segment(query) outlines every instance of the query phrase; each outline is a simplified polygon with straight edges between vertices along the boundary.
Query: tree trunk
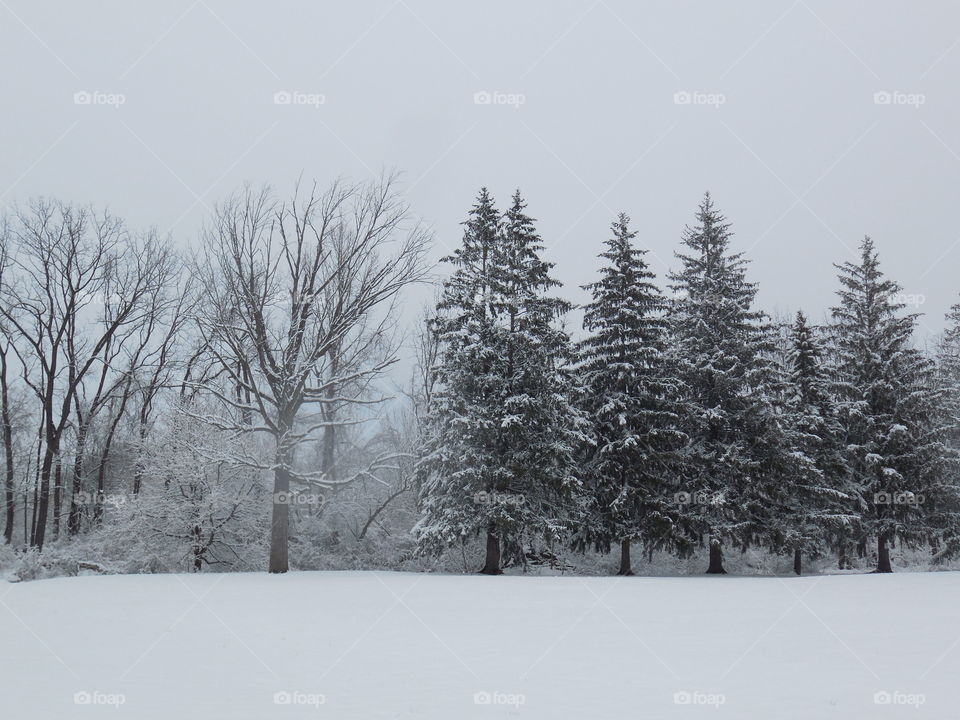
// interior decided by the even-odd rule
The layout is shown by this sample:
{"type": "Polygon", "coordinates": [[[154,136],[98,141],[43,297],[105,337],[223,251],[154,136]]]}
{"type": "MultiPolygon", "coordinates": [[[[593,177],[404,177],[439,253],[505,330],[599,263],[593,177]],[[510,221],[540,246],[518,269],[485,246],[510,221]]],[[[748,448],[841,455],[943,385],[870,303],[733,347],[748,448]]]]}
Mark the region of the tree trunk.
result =
{"type": "Polygon", "coordinates": [[[271,537],[269,563],[268,572],[273,573],[285,573],[289,570],[288,559],[290,481],[290,470],[292,463],[292,453],[286,446],[286,432],[282,432],[278,440],[278,446],[276,458],[277,464],[274,474],[274,489],[272,509],[271,537]]]}
{"type": "Polygon", "coordinates": [[[722,551],[719,541],[711,537],[709,541],[709,567],[705,574],[727,574],[722,565],[722,551]]]}
{"type": "Polygon", "coordinates": [[[797,576],[802,575],[802,554],[800,548],[795,548],[794,553],[794,571],[797,576]]]}
{"type": "Polygon", "coordinates": [[[31,545],[42,551],[45,538],[46,527],[49,511],[50,487],[52,467],[55,455],[59,453],[59,448],[52,446],[49,440],[45,451],[40,473],[39,493],[36,502],[35,521],[32,533],[31,545]]]}
{"type": "Polygon", "coordinates": [[[487,532],[486,549],[486,555],[484,567],[480,570],[480,574],[495,575],[503,574],[500,566],[501,558],[499,538],[493,533],[492,528],[487,532]]]}
{"type": "Polygon", "coordinates": [[[94,523],[99,525],[102,521],[104,512],[103,505],[105,494],[105,475],[106,463],[102,458],[98,468],[97,481],[97,489],[96,496],[94,500],[94,510],[93,517],[94,523]]]}
{"type": "Polygon", "coordinates": [[[881,534],[878,537],[878,559],[876,573],[893,573],[890,560],[890,556],[885,535],[881,534]]]}
{"type": "Polygon", "coordinates": [[[83,465],[87,428],[86,424],[81,424],[77,432],[76,452],[74,462],[72,484],[72,491],[70,502],[68,520],[68,530],[70,535],[77,535],[81,526],[81,508],[78,503],[78,499],[82,491],[83,465]]]}
{"type": "Polygon", "coordinates": [[[204,551],[203,546],[201,543],[202,533],[202,528],[198,525],[193,527],[193,532],[195,543],[193,547],[193,554],[194,558],[193,565],[193,572],[202,572],[202,564],[204,551]]]}
{"type": "Polygon", "coordinates": [[[849,561],[847,557],[846,547],[846,543],[841,543],[838,554],[838,569],[842,570],[849,569],[849,561]]]}
{"type": "Polygon", "coordinates": [[[12,543],[12,539],[15,519],[14,484],[14,471],[12,455],[9,444],[6,453],[6,462],[4,486],[5,496],[5,511],[4,540],[6,544],[12,543]]]}
{"type": "Polygon", "coordinates": [[[12,424],[7,378],[7,351],[0,352],[0,430],[2,430],[2,439],[5,459],[4,488],[5,521],[4,530],[4,541],[7,545],[12,543],[14,523],[14,484],[15,477],[13,451],[12,424]]]}
{"type": "Polygon", "coordinates": [[[62,463],[58,458],[54,474],[53,499],[53,539],[55,540],[59,538],[60,525],[62,509],[62,496],[63,492],[62,479],[62,463]]]}
{"type": "Polygon", "coordinates": [[[289,503],[289,474],[286,469],[278,467],[275,472],[272,512],[270,554],[268,572],[273,573],[284,573],[288,571],[289,503]]]}
{"type": "Polygon", "coordinates": [[[137,496],[140,491],[145,470],[145,462],[142,460],[147,432],[147,425],[145,419],[141,418],[139,423],[138,432],[139,443],[138,450],[138,455],[135,467],[133,483],[133,495],[137,496]]]}
{"type": "Polygon", "coordinates": [[[631,566],[631,557],[630,555],[631,543],[629,539],[622,539],[621,542],[620,565],[617,575],[622,576],[631,576],[634,574],[631,566]]]}

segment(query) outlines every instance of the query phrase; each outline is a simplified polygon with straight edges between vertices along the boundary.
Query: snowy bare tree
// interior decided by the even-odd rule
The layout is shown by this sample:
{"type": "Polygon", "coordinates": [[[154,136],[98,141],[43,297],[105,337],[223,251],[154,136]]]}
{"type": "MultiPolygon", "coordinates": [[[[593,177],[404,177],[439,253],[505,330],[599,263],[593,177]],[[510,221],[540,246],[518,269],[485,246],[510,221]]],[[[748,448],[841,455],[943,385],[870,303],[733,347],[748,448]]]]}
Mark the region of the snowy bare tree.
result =
{"type": "Polygon", "coordinates": [[[212,227],[205,234],[204,254],[199,261],[198,276],[206,300],[197,323],[224,381],[204,384],[231,412],[207,419],[220,428],[243,434],[265,434],[272,442],[271,457],[266,461],[253,449],[241,461],[274,474],[269,572],[288,571],[289,501],[292,483],[299,488],[327,488],[331,482],[322,470],[296,467],[296,450],[330,425],[342,426],[361,422],[360,412],[331,418],[322,410],[351,399],[355,405],[376,403],[380,398],[358,399],[342,394],[343,388],[378,376],[397,359],[395,351],[379,352],[334,368],[328,360],[339,355],[362,326],[384,328],[382,318],[390,318],[401,291],[423,278],[423,260],[430,234],[411,220],[406,204],[398,196],[393,177],[374,183],[353,186],[337,182],[322,192],[315,184],[306,189],[298,185],[290,200],[278,201],[270,190],[245,188],[219,207],[212,227]]]}
{"type": "MultiPolygon", "coordinates": [[[[4,455],[3,482],[4,526],[4,543],[12,543],[15,505],[14,494],[15,481],[11,383],[11,362],[13,353],[10,340],[11,334],[0,326],[0,438],[4,455]]],[[[0,287],[5,282],[9,258],[7,233],[0,231],[0,287]]]]}
{"type": "Polygon", "coordinates": [[[51,498],[55,506],[55,522],[59,519],[64,441],[87,383],[106,389],[114,386],[119,371],[112,364],[119,358],[131,358],[137,347],[146,347],[144,332],[167,299],[164,293],[176,271],[175,256],[153,232],[138,236],[129,232],[120,219],[108,213],[48,200],[36,200],[14,214],[4,229],[9,250],[9,278],[0,284],[0,327],[6,335],[10,351],[17,359],[21,378],[37,401],[41,446],[29,543],[39,549],[44,545],[51,498]]]}

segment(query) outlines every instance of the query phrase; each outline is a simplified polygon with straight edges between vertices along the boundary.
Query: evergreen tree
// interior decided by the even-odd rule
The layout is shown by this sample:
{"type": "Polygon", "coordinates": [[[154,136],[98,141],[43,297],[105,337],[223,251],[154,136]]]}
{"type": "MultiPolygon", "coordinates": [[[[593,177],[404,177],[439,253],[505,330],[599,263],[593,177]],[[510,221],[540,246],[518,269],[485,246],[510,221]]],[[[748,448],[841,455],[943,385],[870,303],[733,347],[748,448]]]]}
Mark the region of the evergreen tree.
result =
{"type": "Polygon", "coordinates": [[[803,553],[817,554],[831,539],[849,534],[848,527],[859,519],[859,515],[847,507],[852,499],[848,486],[849,477],[843,455],[843,429],[837,418],[837,409],[820,340],[802,312],[797,312],[795,323],[790,327],[785,406],[788,417],[788,435],[792,458],[791,471],[784,477],[785,503],[778,514],[783,528],[782,545],[793,552],[795,574],[801,574],[803,553]]]}
{"type": "Polygon", "coordinates": [[[665,302],[644,259],[646,252],[633,246],[636,233],[629,230],[629,218],[622,213],[612,225],[613,237],[606,241],[600,280],[584,287],[592,293],[592,300],[585,308],[583,324],[589,336],[577,346],[584,393],[583,406],[589,419],[593,443],[589,447],[588,468],[589,488],[594,514],[587,535],[599,550],[608,551],[612,543],[620,544],[620,575],[632,575],[630,550],[632,541],[642,540],[651,548],[668,544],[674,539],[676,507],[672,498],[676,473],[676,452],[683,442],[683,436],[676,428],[678,417],[672,406],[677,394],[677,383],[669,377],[666,366],[666,339],[665,302]]]}
{"type": "Polygon", "coordinates": [[[862,510],[860,543],[873,536],[877,542],[877,572],[892,572],[889,549],[895,539],[910,544],[922,539],[931,540],[954,491],[942,476],[944,452],[942,417],[935,387],[932,362],[910,344],[917,315],[901,313],[906,306],[896,299],[902,288],[882,274],[873,241],[866,237],[861,245],[861,260],[837,265],[840,280],[839,303],[833,310],[835,341],[841,393],[840,418],[846,435],[847,461],[856,483],[862,510]]]}
{"type": "MultiPolygon", "coordinates": [[[[946,317],[947,327],[937,346],[937,386],[940,393],[943,418],[946,452],[944,460],[945,480],[951,487],[953,498],[958,498],[960,491],[960,302],[952,306],[946,317]]],[[[938,563],[955,556],[960,552],[960,500],[952,503],[947,502],[941,507],[942,523],[945,529],[945,544],[935,555],[934,561],[938,563]]]]}
{"type": "Polygon", "coordinates": [[[486,559],[481,573],[500,574],[503,554],[522,560],[524,546],[536,541],[555,542],[571,527],[579,484],[573,472],[573,452],[584,440],[581,417],[571,404],[570,343],[567,334],[556,326],[570,305],[546,294],[558,284],[550,275],[552,265],[539,258],[543,247],[518,191],[508,212],[500,219],[484,189],[466,224],[463,246],[449,260],[456,270],[445,284],[434,327],[439,345],[435,401],[428,420],[428,441],[419,468],[422,517],[415,530],[423,548],[437,550],[481,532],[486,535],[486,559]]]}
{"type": "Polygon", "coordinates": [[[947,327],[937,347],[937,368],[938,384],[943,394],[946,418],[947,441],[953,455],[960,450],[960,302],[952,306],[946,317],[947,327]]]}
{"type": "Polygon", "coordinates": [[[710,554],[708,573],[723,573],[721,545],[726,539],[744,548],[765,532],[773,506],[772,485],[789,459],[782,449],[781,420],[770,402],[772,341],[763,313],[752,309],[757,287],[746,280],[746,260],[730,250],[731,227],[714,207],[708,192],[699,207],[696,226],[687,228],[682,241],[686,251],[678,254],[682,270],[670,276],[675,294],[670,313],[672,343],[680,378],[685,388],[680,426],[689,438],[684,486],[680,497],[686,522],[701,536],[708,539],[710,554]]]}

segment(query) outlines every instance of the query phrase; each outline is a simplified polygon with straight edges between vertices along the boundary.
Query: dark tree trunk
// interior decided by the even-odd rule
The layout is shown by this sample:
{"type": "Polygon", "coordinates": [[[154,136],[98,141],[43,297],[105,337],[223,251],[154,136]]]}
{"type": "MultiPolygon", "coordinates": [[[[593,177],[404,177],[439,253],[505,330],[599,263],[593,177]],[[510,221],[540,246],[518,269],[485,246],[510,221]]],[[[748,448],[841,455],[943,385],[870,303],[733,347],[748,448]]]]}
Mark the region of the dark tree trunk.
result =
{"type": "Polygon", "coordinates": [[[144,450],[143,450],[147,433],[147,424],[145,418],[141,417],[138,429],[139,446],[138,451],[138,457],[136,463],[133,482],[133,493],[136,497],[140,491],[145,470],[145,465],[142,458],[144,450]]]}
{"type": "Polygon", "coordinates": [[[866,538],[857,543],[857,554],[858,558],[862,559],[866,557],[867,551],[867,543],[866,538]]]}
{"type": "Polygon", "coordinates": [[[2,429],[2,438],[5,460],[4,485],[5,521],[4,530],[4,542],[8,544],[12,543],[14,523],[14,481],[15,477],[13,452],[12,425],[7,379],[7,373],[6,350],[0,353],[0,429],[2,429]]]}
{"type": "Polygon", "coordinates": [[[22,516],[23,514],[23,544],[26,545],[29,543],[31,537],[30,533],[28,517],[29,499],[29,491],[25,488],[22,493],[23,511],[22,516]]]}
{"type": "Polygon", "coordinates": [[[878,536],[878,556],[877,567],[875,572],[880,573],[892,573],[889,550],[886,537],[882,534],[878,536]]]}
{"type": "Polygon", "coordinates": [[[83,465],[87,428],[85,424],[80,425],[77,435],[76,452],[74,460],[72,483],[72,492],[70,500],[68,520],[68,530],[70,535],[77,535],[81,526],[81,508],[78,502],[79,497],[82,491],[83,465]]]}
{"type": "Polygon", "coordinates": [[[802,575],[802,554],[800,548],[796,548],[794,551],[794,571],[797,576],[802,575]]]}
{"type": "Polygon", "coordinates": [[[709,542],[709,567],[705,574],[727,574],[722,565],[722,551],[719,541],[711,538],[709,542]]]}
{"type": "Polygon", "coordinates": [[[272,515],[270,552],[268,572],[273,573],[284,573],[288,571],[289,504],[290,475],[286,467],[279,467],[275,470],[272,515]]]}
{"type": "Polygon", "coordinates": [[[203,545],[201,544],[202,536],[202,528],[198,525],[193,527],[193,532],[195,543],[193,547],[193,557],[194,555],[193,568],[193,572],[201,572],[203,559],[204,549],[203,545]]]}
{"type": "Polygon", "coordinates": [[[631,547],[631,543],[629,539],[621,539],[620,566],[617,575],[622,576],[631,576],[634,574],[632,570],[630,553],[631,547]]]}
{"type": "Polygon", "coordinates": [[[489,529],[487,533],[485,563],[483,567],[480,571],[481,574],[494,575],[503,574],[500,567],[501,557],[499,538],[489,529]]]}
{"type": "Polygon", "coordinates": [[[54,474],[53,499],[53,536],[54,540],[59,538],[60,527],[62,511],[62,498],[63,494],[62,475],[62,464],[58,459],[54,474]]]}
{"type": "Polygon", "coordinates": [[[288,435],[293,426],[292,414],[286,409],[280,412],[278,426],[276,460],[276,468],[274,474],[274,493],[273,497],[270,550],[268,572],[273,573],[285,573],[289,570],[288,557],[290,494],[291,476],[294,458],[294,451],[289,445],[288,435]]]}
{"type": "Polygon", "coordinates": [[[32,531],[31,545],[42,551],[45,539],[45,534],[49,510],[49,504],[51,484],[51,477],[54,458],[58,453],[59,448],[51,446],[49,437],[40,472],[38,495],[36,499],[35,520],[32,531]]]}
{"type": "Polygon", "coordinates": [[[846,553],[847,548],[845,543],[842,543],[839,548],[838,559],[838,569],[844,570],[849,568],[849,561],[846,553]]]}

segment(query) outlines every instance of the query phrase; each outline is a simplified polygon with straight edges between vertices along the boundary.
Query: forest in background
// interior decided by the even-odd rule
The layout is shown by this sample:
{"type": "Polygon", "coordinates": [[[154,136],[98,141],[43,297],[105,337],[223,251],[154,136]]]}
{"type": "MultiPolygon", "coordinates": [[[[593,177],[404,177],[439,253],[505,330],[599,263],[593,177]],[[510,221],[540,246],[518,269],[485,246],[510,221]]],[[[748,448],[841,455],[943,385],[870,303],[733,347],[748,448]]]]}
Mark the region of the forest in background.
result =
{"type": "Polygon", "coordinates": [[[679,238],[676,272],[657,279],[647,265],[643,242],[622,214],[596,242],[602,265],[576,334],[565,320],[571,313],[519,191],[502,213],[484,188],[469,211],[457,250],[445,260],[435,302],[409,328],[408,289],[429,279],[426,257],[432,242],[387,176],[375,184],[302,184],[286,199],[267,189],[243,187],[219,205],[190,253],[176,252],[170,239],[132,230],[109,212],[42,199],[8,210],[0,227],[0,430],[2,435],[4,543],[0,563],[22,579],[61,574],[368,568],[500,573],[507,568],[567,572],[809,571],[809,567],[892,571],[891,549],[925,567],[949,566],[960,548],[957,451],[960,447],[960,304],[948,315],[948,328],[931,351],[914,346],[916,319],[900,286],[885,275],[873,241],[864,238],[858,259],[837,265],[837,297],[827,322],[771,318],[757,308],[747,260],[732,247],[732,228],[707,194],[679,238]],[[398,393],[390,389],[391,374],[400,360],[415,368],[398,393]]]}

